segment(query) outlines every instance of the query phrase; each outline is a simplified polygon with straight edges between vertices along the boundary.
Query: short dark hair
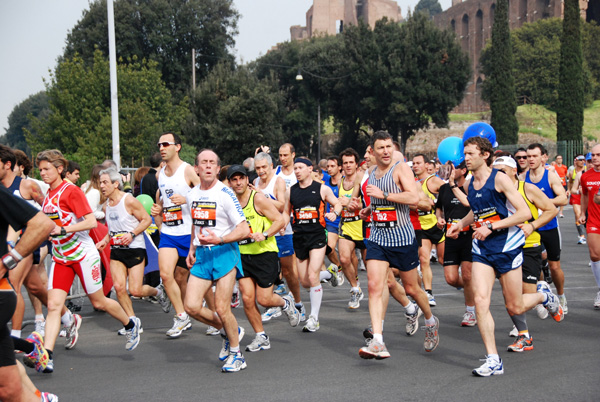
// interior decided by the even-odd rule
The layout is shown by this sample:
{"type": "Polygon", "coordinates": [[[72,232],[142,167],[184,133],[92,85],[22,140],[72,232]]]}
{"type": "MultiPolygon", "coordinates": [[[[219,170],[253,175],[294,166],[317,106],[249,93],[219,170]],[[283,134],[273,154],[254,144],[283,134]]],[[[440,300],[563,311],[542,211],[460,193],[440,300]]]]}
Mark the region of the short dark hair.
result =
{"type": "Polygon", "coordinates": [[[492,160],[492,156],[494,151],[492,145],[488,139],[478,136],[468,138],[464,143],[464,147],[471,144],[475,144],[480,151],[483,156],[484,151],[490,154],[486,160],[486,164],[491,167],[492,160]]]}
{"type": "Polygon", "coordinates": [[[173,136],[175,144],[177,145],[181,145],[182,144],[182,140],[181,140],[180,136],[171,131],[167,131],[163,133],[162,132],[161,136],[168,135],[170,135],[169,134],[173,136]]]}
{"type": "Polygon", "coordinates": [[[336,155],[332,155],[327,158],[328,161],[333,160],[331,161],[336,161],[337,165],[341,167],[342,165],[341,157],[336,155]]]}
{"type": "Polygon", "coordinates": [[[11,170],[13,170],[16,164],[16,159],[15,155],[13,151],[10,147],[0,144],[0,160],[3,164],[9,162],[11,162],[11,170]]]}
{"type": "Polygon", "coordinates": [[[152,168],[156,168],[159,167],[162,161],[162,158],[160,152],[155,152],[157,153],[153,153],[150,158],[150,165],[152,168]]]}
{"type": "Polygon", "coordinates": [[[530,144],[527,148],[527,150],[533,150],[537,148],[540,150],[542,156],[543,155],[547,155],[548,153],[546,149],[542,144],[538,143],[532,143],[534,144],[530,144]]]}
{"type": "Polygon", "coordinates": [[[339,154],[339,158],[342,162],[343,165],[343,158],[344,156],[348,157],[349,156],[353,156],[355,159],[356,164],[358,165],[360,158],[358,153],[352,148],[346,148],[339,154]]]}
{"type": "Polygon", "coordinates": [[[67,169],[66,168],[67,173],[71,174],[75,172],[77,170],[81,171],[81,167],[80,166],[77,162],[70,160],[68,160],[67,169]]]}
{"type": "Polygon", "coordinates": [[[526,149],[522,147],[518,148],[514,153],[513,156],[516,156],[517,153],[522,152],[526,152],[526,149]]]}
{"type": "Polygon", "coordinates": [[[383,130],[379,130],[374,133],[371,137],[370,144],[373,149],[374,145],[377,140],[388,140],[388,139],[393,141],[392,137],[388,132],[383,130]]]}
{"type": "Polygon", "coordinates": [[[18,149],[13,150],[16,158],[16,164],[23,167],[23,174],[28,175],[33,165],[31,161],[23,151],[18,149]]]}
{"type": "Polygon", "coordinates": [[[428,161],[426,157],[423,153],[418,153],[412,156],[413,161],[416,157],[422,157],[425,163],[429,162],[428,161]]]}

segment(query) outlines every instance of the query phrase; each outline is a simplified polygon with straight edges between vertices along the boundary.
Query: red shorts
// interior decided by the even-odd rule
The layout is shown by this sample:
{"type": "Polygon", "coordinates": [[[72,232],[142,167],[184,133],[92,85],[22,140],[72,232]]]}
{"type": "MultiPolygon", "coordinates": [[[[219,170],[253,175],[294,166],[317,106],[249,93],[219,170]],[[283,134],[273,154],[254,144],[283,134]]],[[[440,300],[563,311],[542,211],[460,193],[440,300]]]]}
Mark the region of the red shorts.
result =
{"type": "Polygon", "coordinates": [[[586,232],[589,234],[600,234],[600,223],[591,221],[587,221],[586,224],[586,232]]]}
{"type": "Polygon", "coordinates": [[[66,263],[54,261],[51,267],[48,284],[48,289],[61,289],[68,293],[74,280],[76,274],[79,278],[81,283],[86,294],[92,294],[102,289],[102,279],[100,258],[97,252],[88,254],[84,259],[78,262],[72,262],[66,263]]]}
{"type": "Polygon", "coordinates": [[[581,195],[579,194],[571,194],[569,201],[569,204],[572,205],[580,205],[581,203],[581,195]]]}

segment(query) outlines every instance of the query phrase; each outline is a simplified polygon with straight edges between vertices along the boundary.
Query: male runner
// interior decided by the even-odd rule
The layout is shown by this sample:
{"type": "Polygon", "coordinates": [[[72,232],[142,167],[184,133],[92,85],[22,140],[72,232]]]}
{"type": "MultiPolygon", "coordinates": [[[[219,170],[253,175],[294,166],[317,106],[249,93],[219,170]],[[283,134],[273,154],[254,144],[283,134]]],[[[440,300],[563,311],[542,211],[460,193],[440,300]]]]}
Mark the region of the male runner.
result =
{"type": "Polygon", "coordinates": [[[581,215],[581,187],[580,182],[581,176],[585,171],[585,158],[582,154],[575,156],[574,165],[570,167],[567,175],[569,188],[568,189],[568,193],[570,193],[569,204],[573,206],[577,231],[579,236],[577,244],[586,244],[587,242],[585,234],[586,230],[584,225],[580,224],[579,219],[581,215]]]}
{"type": "MultiPolygon", "coordinates": [[[[567,173],[568,167],[563,164],[563,157],[560,155],[556,155],[555,160],[552,165],[553,165],[555,171],[558,175],[561,181],[563,187],[567,193],[567,198],[569,191],[567,185],[567,173]]],[[[559,212],[559,217],[564,219],[563,210],[565,205],[561,205],[559,212]]]]}
{"type": "Polygon", "coordinates": [[[290,295],[280,296],[273,292],[273,285],[279,274],[279,260],[277,256],[277,244],[274,236],[280,229],[284,228],[286,223],[284,217],[270,200],[260,192],[250,189],[246,168],[240,165],[233,165],[228,170],[228,180],[242,208],[251,232],[249,237],[238,242],[239,246],[244,277],[238,280],[242,296],[245,313],[256,334],[255,339],[245,349],[251,352],[270,349],[270,339],[265,333],[256,302],[265,307],[280,307],[287,315],[290,323],[294,328],[299,322],[299,314],[290,295]]]}
{"type": "Polygon", "coordinates": [[[435,204],[440,187],[444,184],[443,180],[428,172],[425,156],[422,154],[418,154],[413,157],[413,170],[418,181],[423,191],[432,201],[430,210],[425,211],[419,210],[418,213],[422,231],[421,245],[419,249],[420,262],[424,288],[428,295],[428,301],[431,306],[436,306],[436,301],[433,295],[432,286],[432,272],[430,264],[430,259],[432,248],[434,244],[437,251],[437,257],[440,261],[444,261],[444,252],[445,230],[438,227],[435,212],[435,204]]]}
{"type": "Polygon", "coordinates": [[[65,175],[65,179],[73,184],[77,184],[78,181],[80,177],[80,166],[77,162],[70,160],[68,162],[67,169],[65,175]]]}
{"type": "MultiPolygon", "coordinates": [[[[487,376],[503,374],[503,364],[497,352],[494,333],[494,321],[489,310],[492,290],[496,277],[499,276],[508,313],[516,319],[528,310],[542,302],[557,321],[563,320],[563,313],[559,301],[544,281],[539,283],[536,294],[523,294],[521,264],[523,260],[522,249],[525,239],[523,232],[516,226],[531,218],[527,205],[510,180],[505,175],[490,168],[493,149],[489,141],[481,137],[473,137],[466,140],[464,145],[465,163],[474,176],[466,184],[468,201],[472,210],[467,216],[451,226],[448,232],[449,237],[457,238],[463,228],[474,223],[476,227],[473,234],[472,251],[473,263],[471,280],[476,308],[477,323],[487,352],[486,361],[482,366],[473,370],[475,376],[487,376]]],[[[454,188],[455,195],[459,195],[460,189],[454,188]]]]}
{"type": "Polygon", "coordinates": [[[195,168],[201,182],[189,192],[186,197],[192,220],[192,233],[188,256],[186,260],[190,271],[188,290],[185,297],[185,311],[197,320],[221,330],[223,345],[218,358],[226,363],[221,367],[223,372],[236,372],[246,368],[246,362],[240,350],[239,343],[244,334],[243,328],[239,327],[236,319],[231,310],[231,296],[237,276],[243,276],[238,242],[250,236],[250,230],[240,205],[233,191],[218,180],[221,164],[217,154],[208,149],[200,152],[197,156],[195,168]],[[213,281],[215,285],[215,312],[203,306],[203,301],[207,294],[212,294],[213,281]]]}
{"type": "MultiPolygon", "coordinates": [[[[123,192],[122,175],[113,168],[100,171],[100,188],[103,195],[107,200],[105,208],[105,213],[108,230],[107,236],[95,245],[100,251],[110,244],[111,255],[110,266],[112,278],[119,303],[131,319],[137,320],[140,328],[139,333],[143,332],[140,320],[135,315],[128,289],[131,296],[140,298],[151,296],[155,296],[163,306],[169,303],[162,284],[155,288],[143,284],[144,269],[147,264],[147,259],[144,235],[144,231],[148,228],[152,221],[142,204],[129,193],[123,192]]],[[[119,333],[125,335],[126,330],[119,333]]]]}
{"type": "MultiPolygon", "coordinates": [[[[161,230],[158,256],[159,268],[162,282],[167,295],[175,310],[174,322],[172,328],[167,331],[166,335],[175,339],[192,326],[191,322],[183,304],[188,274],[185,259],[189,252],[191,219],[189,207],[186,201],[186,194],[200,182],[193,167],[180,159],[179,154],[182,146],[180,137],[173,133],[167,132],[160,137],[157,145],[165,165],[158,173],[159,190],[156,196],[156,203],[152,207],[151,212],[161,230]]],[[[167,314],[170,310],[169,305],[164,305],[163,310],[167,314]]]]}
{"type": "Polygon", "coordinates": [[[303,329],[304,332],[314,332],[320,329],[319,318],[319,313],[322,297],[321,279],[328,279],[333,286],[337,286],[337,271],[320,271],[325,255],[327,243],[325,228],[325,217],[334,222],[336,216],[340,215],[342,208],[341,204],[330,188],[312,179],[312,162],[305,158],[296,158],[294,165],[294,172],[298,182],[291,187],[284,211],[288,215],[293,214],[292,228],[294,233],[293,237],[294,249],[296,254],[299,279],[302,286],[310,291],[311,311],[309,318],[303,329]],[[325,213],[325,202],[330,203],[333,208],[333,212],[325,213]]]}
{"type": "Polygon", "coordinates": [[[431,352],[436,348],[439,342],[439,321],[431,312],[426,292],[422,290],[418,284],[417,267],[419,263],[418,251],[413,228],[410,222],[408,205],[418,204],[419,197],[412,172],[404,161],[393,162],[394,147],[391,136],[386,131],[378,131],[371,136],[371,146],[376,162],[376,167],[369,177],[366,191],[371,201],[370,206],[360,211],[361,218],[372,216],[373,224],[367,244],[367,268],[369,295],[369,309],[374,338],[369,341],[367,346],[360,349],[359,354],[362,358],[371,359],[371,358],[382,359],[390,357],[383,339],[383,320],[386,311],[389,290],[387,283],[390,267],[397,268],[407,294],[414,299],[425,315],[426,333],[424,346],[426,351],[431,352]]]}
{"type": "Polygon", "coordinates": [[[579,223],[586,226],[588,237],[588,245],[591,261],[591,268],[599,290],[594,301],[593,305],[595,309],[600,309],[600,204],[600,197],[598,193],[600,189],[600,145],[595,145],[592,149],[592,164],[588,169],[581,177],[581,186],[582,190],[581,197],[581,214],[579,219],[579,223]]]}
{"type": "Polygon", "coordinates": [[[517,163],[517,169],[521,180],[523,180],[523,175],[529,170],[529,166],[527,160],[527,150],[524,148],[520,148],[514,153],[514,158],[517,163]]]}
{"type": "MultiPolygon", "coordinates": [[[[254,157],[255,169],[258,176],[254,184],[256,189],[260,191],[273,201],[272,202],[279,212],[283,212],[286,200],[286,182],[282,177],[277,175],[273,167],[273,162],[271,156],[265,152],[260,152],[254,157]]],[[[301,299],[300,287],[293,248],[291,223],[290,225],[289,221],[285,227],[285,234],[276,233],[275,238],[278,249],[278,256],[282,274],[286,281],[289,290],[292,294],[295,302],[295,307],[300,311],[301,317],[301,321],[306,321],[304,306],[301,299]]],[[[274,318],[277,314],[281,315],[281,310],[277,307],[266,310],[268,311],[262,316],[268,320],[274,318]]],[[[283,160],[287,163],[287,155],[288,147],[281,146],[280,151],[280,155],[283,148],[283,160]]],[[[280,172],[284,169],[281,165],[280,172]]]]}
{"type": "MultiPolygon", "coordinates": [[[[525,175],[525,182],[532,183],[542,190],[547,197],[550,198],[556,207],[564,205],[568,202],[565,190],[562,185],[559,177],[545,169],[542,156],[547,155],[546,149],[540,144],[535,143],[528,146],[527,151],[529,170],[525,175]]],[[[555,218],[548,224],[538,228],[542,242],[546,250],[552,280],[555,285],[560,302],[565,315],[568,313],[567,301],[564,292],[564,274],[560,264],[561,241],[560,230],[558,226],[558,220],[555,218]]]]}
{"type": "Polygon", "coordinates": [[[351,286],[350,292],[351,296],[348,305],[349,309],[358,309],[360,306],[360,301],[365,297],[359,286],[357,271],[358,262],[355,253],[356,247],[363,253],[366,249],[363,239],[363,221],[360,219],[358,210],[352,210],[348,208],[353,192],[355,184],[359,159],[358,153],[353,148],[348,148],[341,152],[339,157],[342,161],[344,176],[341,180],[338,196],[343,207],[340,224],[338,244],[341,264],[343,272],[351,286]]]}
{"type": "MultiPolygon", "coordinates": [[[[340,220],[339,216],[334,220],[330,220],[326,218],[327,242],[328,246],[331,251],[326,254],[331,263],[328,268],[331,271],[339,271],[340,263],[336,249],[338,242],[339,235],[338,235],[340,220]]],[[[327,159],[327,172],[330,178],[325,178],[323,183],[328,186],[336,197],[339,197],[339,186],[342,180],[342,164],[341,159],[337,156],[332,156],[327,159]]],[[[345,278],[338,272],[337,274],[338,286],[343,284],[345,278]]],[[[326,207],[326,212],[331,212],[331,205],[327,204],[326,207]]]]}
{"type": "Polygon", "coordinates": [[[81,324],[81,317],[77,315],[65,314],[61,317],[61,311],[66,300],[67,293],[71,288],[75,275],[77,275],[94,308],[105,311],[123,324],[128,332],[126,346],[127,351],[135,349],[139,343],[138,322],[130,319],[118,302],[106,297],[103,292],[100,265],[100,257],[94,243],[89,234],[89,230],[96,227],[96,220],[82,190],[76,186],[64,180],[64,172],[68,163],[59,150],[44,150],[37,155],[37,161],[42,179],[51,187],[43,202],[42,211],[53,220],[55,226],[51,233],[53,246],[53,260],[48,286],[48,313],[46,323],[46,336],[44,345],[48,351],[50,358],[45,372],[53,372],[53,351],[60,328],[60,322],[69,327],[65,349],[73,349],[78,339],[78,330],[81,324]]]}
{"type": "MultiPolygon", "coordinates": [[[[472,257],[471,253],[472,231],[470,227],[466,227],[456,239],[447,238],[443,262],[444,274],[447,283],[451,286],[464,289],[465,306],[466,310],[462,318],[461,326],[473,327],[477,324],[473,291],[471,283],[472,257]]],[[[446,229],[463,218],[470,212],[470,208],[463,205],[459,199],[455,196],[452,189],[456,187],[463,189],[468,172],[467,165],[463,162],[454,169],[449,178],[449,183],[440,186],[439,194],[436,205],[437,226],[441,229],[446,229]]]]}

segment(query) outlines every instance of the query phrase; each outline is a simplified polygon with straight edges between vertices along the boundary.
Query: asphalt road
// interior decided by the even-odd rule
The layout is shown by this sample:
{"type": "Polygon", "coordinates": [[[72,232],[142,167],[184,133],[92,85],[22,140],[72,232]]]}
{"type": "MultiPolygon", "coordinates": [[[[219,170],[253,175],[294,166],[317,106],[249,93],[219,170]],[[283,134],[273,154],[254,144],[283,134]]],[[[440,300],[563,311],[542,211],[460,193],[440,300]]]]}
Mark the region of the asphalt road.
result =
{"type": "MultiPolygon", "coordinates": [[[[485,351],[477,328],[460,328],[464,305],[462,292],[446,285],[440,264],[433,264],[435,297],[438,303],[433,312],[440,320],[440,344],[434,352],[428,353],[423,349],[424,330],[411,337],[405,335],[403,310],[395,301],[390,305],[385,325],[384,338],[392,357],[383,361],[363,360],[357,354],[363,344],[362,331],[369,324],[368,294],[357,311],[348,311],[349,285],[336,288],[325,285],[320,317],[321,329],[315,333],[303,333],[300,326],[291,329],[284,316],[264,324],[272,345],[270,350],[253,353],[245,352],[248,368],[239,373],[223,374],[217,357],[221,344],[220,337],[205,336],[206,326],[197,322],[180,339],[168,339],[165,334],[172,324],[172,315],[163,313],[160,306],[136,300],[133,307],[142,321],[144,329],[139,347],[130,353],[124,349],[125,339],[115,333],[121,325],[104,313],[94,312],[86,298],[82,310],[83,322],[78,343],[73,350],[64,350],[60,338],[55,351],[55,373],[41,374],[28,369],[29,376],[41,390],[58,394],[61,401],[232,401],[363,401],[371,399],[385,401],[470,401],[543,400],[600,401],[600,312],[592,307],[597,288],[588,264],[588,246],[578,245],[572,210],[568,207],[560,221],[563,240],[562,264],[565,274],[569,312],[563,322],[557,323],[550,318],[541,321],[532,310],[527,316],[534,342],[534,350],[523,353],[507,353],[505,348],[514,340],[507,336],[512,324],[505,310],[499,284],[495,287],[492,302],[492,313],[496,321],[496,339],[505,367],[505,375],[479,379],[471,375],[471,370],[481,364],[485,351]]],[[[241,308],[234,313],[247,332],[241,346],[248,345],[255,336],[241,308]]],[[[359,272],[360,280],[366,293],[366,272],[359,272]]],[[[28,307],[25,319],[33,319],[32,311],[28,307]]],[[[31,330],[31,325],[24,329],[24,334],[31,330]]]]}

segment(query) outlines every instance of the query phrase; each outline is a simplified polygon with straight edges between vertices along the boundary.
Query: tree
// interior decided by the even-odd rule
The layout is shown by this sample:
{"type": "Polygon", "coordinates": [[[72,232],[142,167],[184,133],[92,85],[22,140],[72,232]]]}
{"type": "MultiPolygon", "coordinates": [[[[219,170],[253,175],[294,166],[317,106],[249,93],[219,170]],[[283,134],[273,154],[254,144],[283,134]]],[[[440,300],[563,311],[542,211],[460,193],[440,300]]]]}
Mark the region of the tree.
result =
{"type": "Polygon", "coordinates": [[[584,101],[581,34],[579,0],[564,0],[564,12],[563,29],[561,39],[560,78],[558,92],[557,123],[557,140],[561,141],[582,139],[584,101]]]}
{"type": "Polygon", "coordinates": [[[497,141],[501,144],[514,144],[518,142],[518,122],[515,114],[517,109],[513,70],[513,60],[508,15],[508,0],[498,0],[496,8],[492,30],[491,48],[489,55],[489,63],[483,71],[486,76],[483,86],[484,94],[484,99],[489,100],[491,112],[491,125],[496,130],[497,141]]]}
{"type": "Polygon", "coordinates": [[[431,17],[432,17],[442,12],[442,8],[438,0],[420,0],[417,4],[414,9],[414,13],[422,12],[431,17]]]}
{"type": "Polygon", "coordinates": [[[22,150],[29,155],[31,151],[26,141],[24,130],[33,131],[29,118],[31,116],[43,118],[49,113],[49,109],[48,98],[45,92],[42,91],[30,96],[15,107],[8,118],[8,122],[9,126],[4,136],[0,138],[0,143],[4,144],[12,148],[22,150]]]}
{"type": "MultiPolygon", "coordinates": [[[[77,56],[58,65],[45,87],[50,106],[50,113],[43,117],[33,117],[31,122],[33,130],[28,130],[26,136],[28,144],[34,152],[49,148],[56,148],[62,151],[68,159],[72,159],[82,164],[82,173],[88,172],[93,164],[112,157],[112,141],[109,75],[109,63],[97,49],[92,67],[87,67],[82,59],[77,56]]],[[[127,63],[121,61],[117,67],[118,83],[120,141],[121,157],[125,166],[130,160],[139,161],[155,151],[155,140],[163,131],[179,129],[187,113],[186,107],[181,105],[173,105],[170,92],[161,80],[156,62],[144,60],[140,63],[135,58],[127,63]]]]}
{"type": "Polygon", "coordinates": [[[188,143],[199,148],[211,148],[219,155],[224,164],[241,163],[246,157],[254,155],[254,150],[262,144],[269,145],[273,148],[285,142],[281,126],[284,110],[284,98],[275,79],[271,77],[260,80],[245,66],[234,68],[230,63],[221,63],[215,67],[199,85],[193,96],[193,115],[184,127],[184,137],[188,143]]]}
{"type": "MultiPolygon", "coordinates": [[[[196,49],[196,67],[199,80],[206,76],[209,70],[222,59],[234,59],[229,52],[234,45],[234,37],[237,33],[237,23],[239,15],[233,6],[233,0],[116,0],[114,5],[116,46],[117,57],[125,59],[137,56],[139,60],[150,59],[155,61],[168,88],[176,94],[187,94],[191,86],[191,61],[192,49],[196,49]]],[[[94,49],[98,48],[108,56],[107,17],[106,0],[94,0],[81,19],[68,35],[64,55],[68,60],[77,54],[90,66],[94,61],[94,49]]]]}

